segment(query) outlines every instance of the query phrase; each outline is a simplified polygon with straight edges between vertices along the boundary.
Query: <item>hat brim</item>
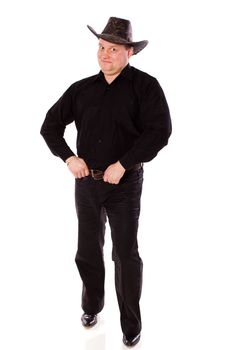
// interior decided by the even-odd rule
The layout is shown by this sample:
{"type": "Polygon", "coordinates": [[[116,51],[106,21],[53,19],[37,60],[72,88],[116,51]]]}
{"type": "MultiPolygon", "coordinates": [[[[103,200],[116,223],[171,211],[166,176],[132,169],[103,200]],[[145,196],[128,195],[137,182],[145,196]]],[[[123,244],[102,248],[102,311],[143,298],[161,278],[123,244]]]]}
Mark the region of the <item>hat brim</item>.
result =
{"type": "Polygon", "coordinates": [[[133,54],[135,55],[145,48],[147,46],[148,42],[149,41],[145,40],[137,42],[131,42],[124,39],[120,37],[108,34],[98,34],[91,26],[87,25],[88,29],[99,39],[100,38],[109,42],[117,44],[129,45],[133,47],[134,48],[134,52],[133,54]]]}

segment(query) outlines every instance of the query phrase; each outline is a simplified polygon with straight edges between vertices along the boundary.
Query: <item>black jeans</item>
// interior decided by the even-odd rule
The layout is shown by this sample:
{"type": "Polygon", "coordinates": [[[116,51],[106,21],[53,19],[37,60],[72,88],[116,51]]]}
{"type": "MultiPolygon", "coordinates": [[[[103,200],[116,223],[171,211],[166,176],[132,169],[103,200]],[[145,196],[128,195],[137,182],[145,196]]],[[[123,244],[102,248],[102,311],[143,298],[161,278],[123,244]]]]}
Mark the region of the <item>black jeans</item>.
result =
{"type": "Polygon", "coordinates": [[[140,202],[143,180],[143,168],[136,170],[130,170],[126,172],[117,185],[108,183],[101,180],[94,180],[90,175],[82,178],[75,181],[75,196],[76,208],[78,219],[78,247],[75,259],[83,284],[82,299],[82,307],[84,311],[89,314],[96,314],[100,312],[104,305],[104,286],[105,272],[103,256],[103,250],[106,218],[108,217],[113,245],[112,256],[115,266],[115,285],[120,312],[122,332],[127,336],[134,336],[140,332],[141,328],[141,319],[139,303],[141,294],[142,280],[142,268],[143,264],[138,252],[137,234],[140,209],[140,202]]]}

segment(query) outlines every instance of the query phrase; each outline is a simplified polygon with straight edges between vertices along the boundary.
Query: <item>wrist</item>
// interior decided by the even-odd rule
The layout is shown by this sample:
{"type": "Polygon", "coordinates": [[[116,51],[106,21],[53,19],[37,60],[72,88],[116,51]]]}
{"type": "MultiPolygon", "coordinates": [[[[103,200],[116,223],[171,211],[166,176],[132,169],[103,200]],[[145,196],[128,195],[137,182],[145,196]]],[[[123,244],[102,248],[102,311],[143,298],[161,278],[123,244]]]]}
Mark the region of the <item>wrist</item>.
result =
{"type": "Polygon", "coordinates": [[[77,158],[79,157],[76,156],[72,156],[68,158],[67,158],[65,162],[67,165],[68,167],[71,162],[72,161],[77,158]]]}
{"type": "Polygon", "coordinates": [[[126,170],[123,166],[119,160],[118,163],[120,165],[121,169],[126,170]]]}

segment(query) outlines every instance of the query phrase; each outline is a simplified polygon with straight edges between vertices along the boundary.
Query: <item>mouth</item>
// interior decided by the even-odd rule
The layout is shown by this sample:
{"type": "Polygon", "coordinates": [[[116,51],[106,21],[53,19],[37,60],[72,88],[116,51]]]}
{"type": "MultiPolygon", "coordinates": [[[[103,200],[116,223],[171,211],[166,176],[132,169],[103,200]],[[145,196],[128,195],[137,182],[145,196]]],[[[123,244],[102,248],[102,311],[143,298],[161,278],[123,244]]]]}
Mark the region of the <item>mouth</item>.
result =
{"type": "Polygon", "coordinates": [[[111,61],[107,60],[101,60],[102,63],[113,63],[111,61]]]}

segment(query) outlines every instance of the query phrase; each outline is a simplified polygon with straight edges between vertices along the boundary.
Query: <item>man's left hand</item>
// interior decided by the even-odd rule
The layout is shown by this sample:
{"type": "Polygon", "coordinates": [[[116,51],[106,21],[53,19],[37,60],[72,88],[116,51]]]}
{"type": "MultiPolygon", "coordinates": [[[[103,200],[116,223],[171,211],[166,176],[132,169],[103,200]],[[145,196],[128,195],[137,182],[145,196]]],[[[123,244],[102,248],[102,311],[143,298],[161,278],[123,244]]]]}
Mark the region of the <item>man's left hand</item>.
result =
{"type": "Polygon", "coordinates": [[[112,184],[118,184],[120,180],[124,174],[126,170],[121,164],[118,160],[116,163],[112,164],[106,169],[104,173],[103,180],[112,184]]]}

